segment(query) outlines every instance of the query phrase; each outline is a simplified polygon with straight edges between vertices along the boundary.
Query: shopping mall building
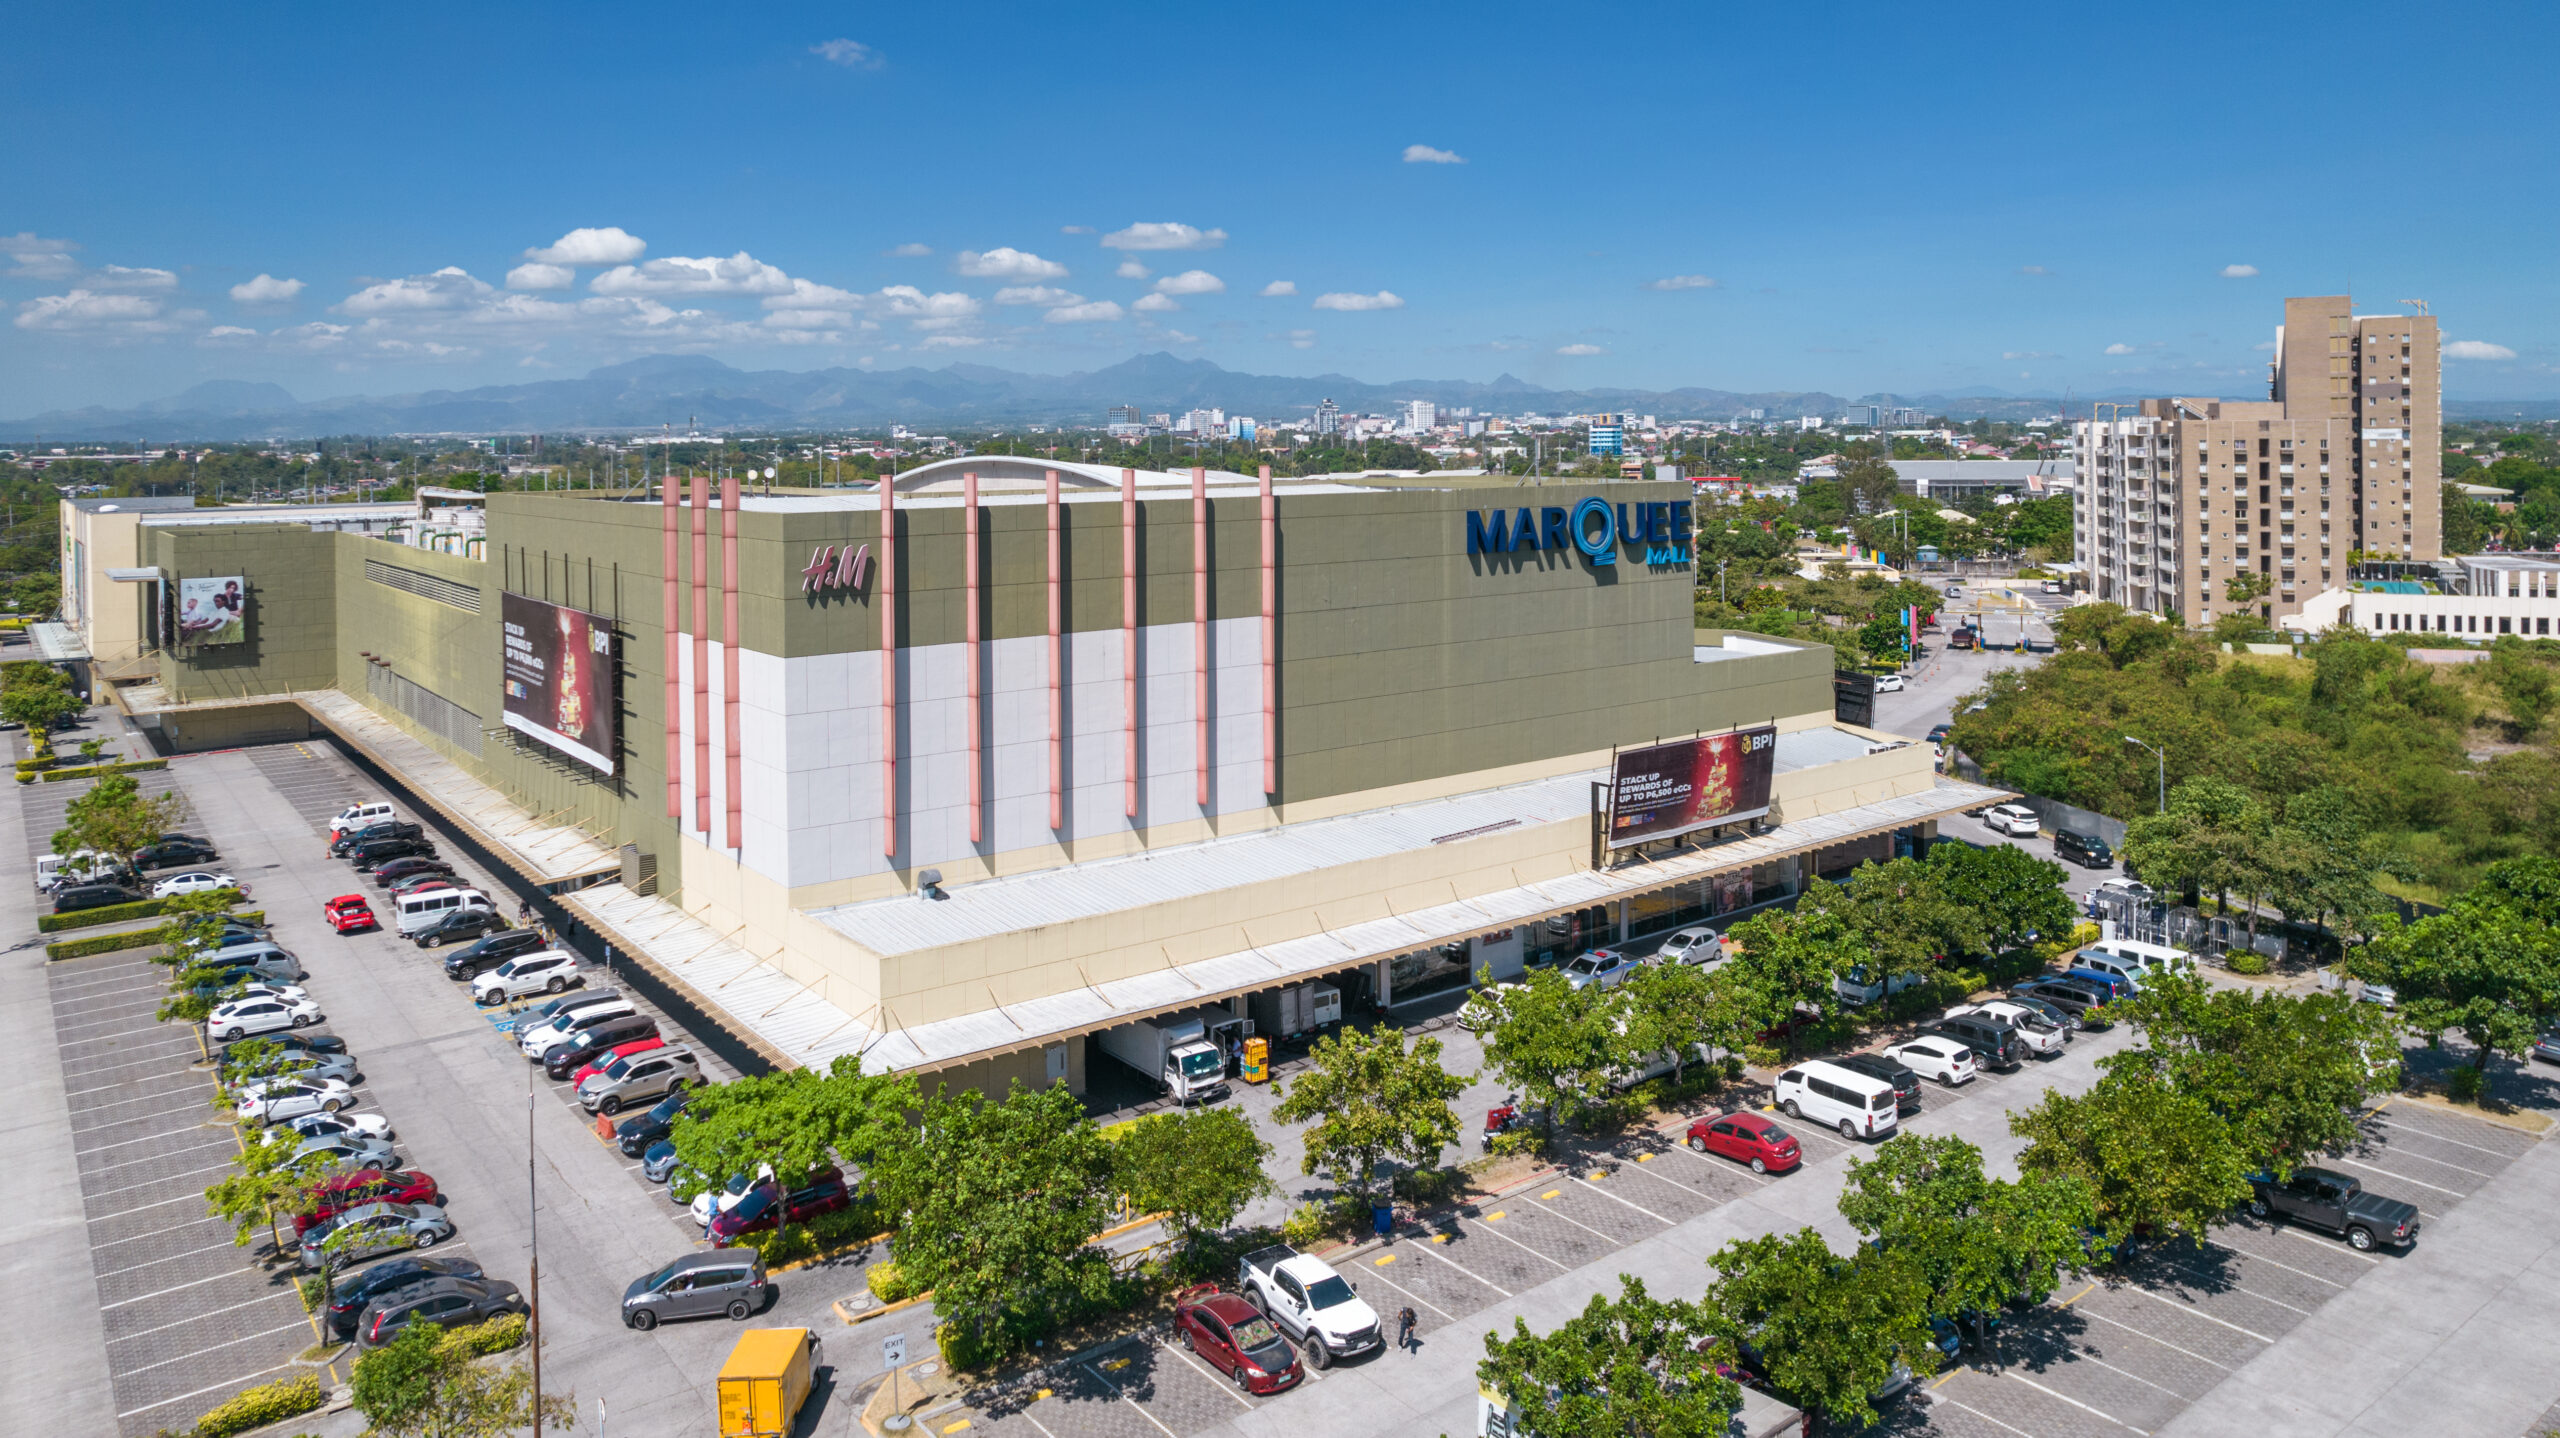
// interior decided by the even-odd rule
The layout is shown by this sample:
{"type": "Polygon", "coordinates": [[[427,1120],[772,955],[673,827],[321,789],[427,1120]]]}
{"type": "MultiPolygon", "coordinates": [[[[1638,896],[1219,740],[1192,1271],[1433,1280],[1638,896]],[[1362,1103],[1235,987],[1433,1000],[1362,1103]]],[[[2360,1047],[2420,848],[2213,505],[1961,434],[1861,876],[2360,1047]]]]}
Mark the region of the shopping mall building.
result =
{"type": "Polygon", "coordinates": [[[1792,896],[1802,884],[1927,838],[1939,818],[1997,796],[1936,775],[1929,746],[1838,721],[1828,649],[1694,628],[1687,486],[1454,476],[1270,483],[1231,473],[1147,473],[982,456],[935,463],[876,489],[769,493],[680,478],[673,491],[446,496],[408,505],[198,509],[67,501],[66,622],[42,640],[179,751],[326,732],[370,764],[402,803],[434,810],[557,904],[583,940],[643,966],[776,1065],[822,1066],[841,1054],[975,1083],[1085,1077],[1087,1036],[1124,1023],[1325,980],[1360,1007],[1427,1000],[1456,984],[1792,896]]]}

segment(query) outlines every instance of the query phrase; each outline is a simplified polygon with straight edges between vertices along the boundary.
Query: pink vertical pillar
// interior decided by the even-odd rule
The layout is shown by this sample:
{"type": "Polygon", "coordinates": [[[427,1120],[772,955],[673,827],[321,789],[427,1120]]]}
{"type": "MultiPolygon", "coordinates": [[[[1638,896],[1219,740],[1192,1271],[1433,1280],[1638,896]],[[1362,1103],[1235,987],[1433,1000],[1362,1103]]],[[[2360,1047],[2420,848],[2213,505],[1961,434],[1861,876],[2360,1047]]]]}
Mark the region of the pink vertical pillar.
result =
{"type": "Polygon", "coordinates": [[[1139,813],[1141,776],[1138,726],[1140,659],[1137,628],[1138,598],[1138,571],[1137,506],[1134,468],[1122,469],[1122,493],[1124,756],[1124,808],[1126,817],[1134,820],[1139,813]]]}
{"type": "Polygon", "coordinates": [[[1062,583],[1063,567],[1060,480],[1057,470],[1046,470],[1048,687],[1048,732],[1049,826],[1054,833],[1063,827],[1063,804],[1062,583]]]}
{"type": "Polygon", "coordinates": [[[1268,796],[1277,796],[1276,646],[1276,503],[1269,464],[1259,469],[1261,552],[1261,655],[1263,792],[1268,796]]]}
{"type": "Polygon", "coordinates": [[[1195,740],[1196,803],[1205,810],[1210,804],[1210,743],[1213,698],[1209,670],[1209,618],[1208,505],[1204,468],[1196,466],[1191,469],[1194,540],[1195,740]]]}
{"type": "Polygon", "coordinates": [[[882,668],[880,724],[883,749],[883,794],[882,799],[883,855],[894,857],[897,853],[897,754],[898,738],[895,611],[896,549],[896,526],[894,476],[884,476],[878,481],[881,501],[880,526],[880,644],[882,668]]]}
{"type": "Polygon", "coordinates": [[[711,840],[710,797],[709,698],[708,680],[710,627],[707,592],[709,476],[701,474],[691,475],[692,545],[693,725],[695,826],[706,844],[711,840]]]}
{"type": "Polygon", "coordinates": [[[981,630],[980,511],[977,474],[964,472],[965,613],[964,649],[966,701],[967,797],[969,812],[969,837],[973,845],[984,841],[982,771],[983,731],[981,681],[981,630]]]}
{"type": "Polygon", "coordinates": [[[725,847],[742,850],[742,748],[740,730],[740,638],[739,513],[742,485],[734,472],[725,478],[722,489],[723,689],[723,737],[725,749],[725,847]]]}
{"type": "Polygon", "coordinates": [[[667,816],[681,820],[683,809],[682,766],[681,609],[678,513],[681,501],[675,481],[670,473],[662,477],[662,613],[667,816]]]}

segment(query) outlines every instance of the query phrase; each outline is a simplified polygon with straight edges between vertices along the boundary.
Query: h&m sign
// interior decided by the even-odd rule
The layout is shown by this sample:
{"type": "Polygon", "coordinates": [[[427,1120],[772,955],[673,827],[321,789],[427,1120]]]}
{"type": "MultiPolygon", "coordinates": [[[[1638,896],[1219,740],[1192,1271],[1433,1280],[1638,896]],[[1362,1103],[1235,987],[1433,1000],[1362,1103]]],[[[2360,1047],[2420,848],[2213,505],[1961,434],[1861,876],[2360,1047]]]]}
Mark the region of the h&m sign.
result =
{"type": "Polygon", "coordinates": [[[809,564],[800,572],[803,593],[820,593],[830,590],[859,590],[867,579],[870,566],[869,544],[865,543],[858,547],[849,543],[840,547],[819,545],[809,564]]]}
{"type": "Polygon", "coordinates": [[[1612,503],[1591,495],[1569,509],[1554,506],[1467,512],[1467,554],[1512,554],[1524,549],[1552,552],[1575,548],[1595,566],[1614,564],[1621,545],[1644,547],[1643,562],[1650,565],[1684,565],[1692,562],[1692,504],[1688,501],[1612,503]]]}

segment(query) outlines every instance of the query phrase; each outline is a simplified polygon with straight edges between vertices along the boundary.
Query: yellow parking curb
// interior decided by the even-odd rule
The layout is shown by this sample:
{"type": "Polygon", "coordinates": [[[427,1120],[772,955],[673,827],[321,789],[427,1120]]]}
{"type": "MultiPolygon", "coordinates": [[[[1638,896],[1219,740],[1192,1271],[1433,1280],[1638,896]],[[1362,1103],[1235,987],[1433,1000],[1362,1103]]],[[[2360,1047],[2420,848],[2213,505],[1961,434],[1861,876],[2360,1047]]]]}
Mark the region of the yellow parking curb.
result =
{"type": "Polygon", "coordinates": [[[908,1299],[858,1312],[848,1311],[841,1299],[830,1306],[838,1318],[848,1325],[857,1324],[930,1301],[933,1295],[931,1289],[908,1299]]]}

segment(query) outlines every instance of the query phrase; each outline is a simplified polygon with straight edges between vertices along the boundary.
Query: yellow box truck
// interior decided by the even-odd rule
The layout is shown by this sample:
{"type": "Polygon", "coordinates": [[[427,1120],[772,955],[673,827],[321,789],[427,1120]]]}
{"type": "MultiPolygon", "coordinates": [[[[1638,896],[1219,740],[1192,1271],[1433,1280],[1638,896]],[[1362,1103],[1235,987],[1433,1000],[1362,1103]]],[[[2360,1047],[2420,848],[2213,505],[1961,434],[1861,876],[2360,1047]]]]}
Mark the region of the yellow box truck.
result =
{"type": "Polygon", "coordinates": [[[751,1329],[743,1333],[718,1376],[719,1432],[722,1438],[789,1438],[797,1415],[812,1386],[814,1372],[819,1363],[820,1339],[807,1328],[751,1329]]]}

